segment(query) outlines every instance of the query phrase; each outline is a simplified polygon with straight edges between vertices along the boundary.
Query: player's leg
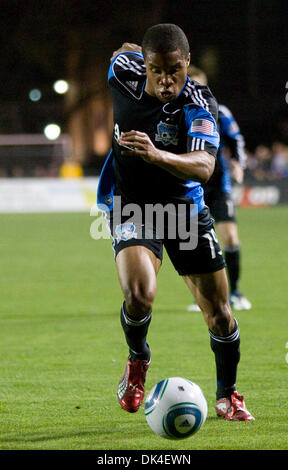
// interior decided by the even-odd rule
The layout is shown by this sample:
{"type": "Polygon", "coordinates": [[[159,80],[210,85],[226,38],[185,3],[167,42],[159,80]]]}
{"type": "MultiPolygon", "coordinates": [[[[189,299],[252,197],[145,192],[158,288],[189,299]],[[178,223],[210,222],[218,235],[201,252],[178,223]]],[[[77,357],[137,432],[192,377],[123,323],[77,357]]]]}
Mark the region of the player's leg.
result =
{"type": "Polygon", "coordinates": [[[195,274],[183,276],[185,281],[202,311],[209,330],[210,336],[211,347],[215,355],[217,379],[217,386],[216,399],[218,400],[232,394],[236,388],[236,383],[237,367],[240,357],[239,346],[240,342],[237,323],[232,314],[228,298],[228,284],[225,269],[222,269],[213,273],[195,274]]]}
{"type": "Polygon", "coordinates": [[[230,292],[237,291],[239,286],[240,270],[240,248],[237,223],[233,221],[222,221],[217,223],[217,232],[220,239],[222,243],[229,278],[230,288],[230,292]]]}
{"type": "Polygon", "coordinates": [[[156,294],[156,277],[162,261],[149,249],[144,246],[128,246],[120,251],[116,258],[116,265],[121,288],[125,299],[121,308],[121,322],[125,335],[126,341],[129,347],[131,360],[142,359],[149,360],[149,349],[146,343],[146,337],[151,319],[153,302],[156,294]]]}
{"type": "Polygon", "coordinates": [[[235,310],[247,310],[251,308],[251,304],[247,298],[239,291],[239,286],[241,270],[241,256],[240,243],[238,233],[238,229],[235,206],[231,193],[220,191],[213,191],[206,195],[205,195],[212,215],[215,221],[219,238],[223,249],[227,270],[229,283],[230,297],[229,296],[230,303],[235,310]]]}
{"type": "MultiPolygon", "coordinates": [[[[218,193],[215,189],[208,191],[205,188],[205,200],[206,206],[210,208],[209,209],[210,214],[214,217],[213,213],[217,198],[218,193]]],[[[196,300],[195,295],[192,303],[191,303],[187,306],[187,310],[191,312],[200,312],[201,314],[201,310],[196,300]]],[[[189,287],[191,292],[192,292],[192,290],[189,285],[189,287]]]]}
{"type": "Polygon", "coordinates": [[[113,240],[113,248],[117,272],[124,298],[120,311],[121,323],[130,352],[129,358],[133,361],[137,359],[148,360],[150,355],[149,349],[146,343],[146,337],[151,319],[152,306],[156,292],[156,276],[161,264],[163,251],[162,242],[155,237],[153,226],[147,228],[143,223],[143,207],[133,204],[121,196],[117,196],[114,201],[113,211],[106,213],[107,226],[113,240]],[[130,207],[129,215],[124,215],[126,210],[130,207]],[[149,237],[145,238],[148,233],[149,237]]]}
{"type": "Polygon", "coordinates": [[[144,226],[142,208],[121,197],[120,200],[115,198],[113,211],[105,215],[109,223],[108,227],[113,239],[113,246],[116,267],[120,284],[124,297],[124,301],[120,309],[120,316],[121,324],[129,350],[129,354],[124,373],[119,383],[117,391],[118,400],[122,408],[130,412],[136,412],[142,404],[144,397],[144,386],[147,370],[150,364],[150,350],[146,340],[152,313],[152,307],[156,292],[156,276],[161,264],[163,251],[162,242],[155,235],[153,227],[144,226]],[[124,214],[128,211],[128,216],[124,214]],[[128,209],[130,204],[130,212],[128,209]]]}
{"type": "Polygon", "coordinates": [[[235,310],[247,310],[251,309],[251,303],[239,290],[239,285],[241,270],[241,258],[240,243],[238,233],[238,226],[234,216],[229,220],[229,216],[227,212],[226,219],[222,212],[222,220],[217,223],[217,232],[222,243],[227,268],[230,287],[230,302],[235,310]]]}
{"type": "Polygon", "coordinates": [[[228,298],[228,284],[225,269],[222,269],[213,273],[195,274],[183,276],[185,281],[195,298],[203,313],[205,321],[208,326],[210,337],[211,347],[215,355],[217,378],[217,385],[216,400],[231,395],[236,388],[236,384],[237,366],[240,359],[238,325],[231,311],[228,298]]]}
{"type": "Polygon", "coordinates": [[[123,294],[125,299],[121,308],[121,323],[129,350],[129,355],[123,375],[119,383],[117,391],[118,400],[122,408],[129,412],[137,412],[143,402],[145,390],[144,386],[147,372],[151,360],[150,349],[146,341],[149,325],[151,321],[152,309],[153,302],[156,294],[156,277],[162,261],[151,250],[144,246],[138,246],[129,246],[119,251],[116,257],[116,263],[118,275],[123,294]]]}
{"type": "Polygon", "coordinates": [[[229,304],[228,295],[228,285],[226,273],[224,268],[216,271],[217,272],[185,275],[183,278],[189,289],[193,294],[203,313],[204,318],[210,331],[220,336],[229,334],[234,326],[234,318],[229,304]]]}
{"type": "Polygon", "coordinates": [[[213,212],[211,211],[217,227],[217,232],[224,252],[230,288],[230,293],[238,289],[240,270],[240,256],[238,230],[236,219],[235,206],[230,193],[219,191],[215,198],[212,208],[213,212]]]}
{"type": "Polygon", "coordinates": [[[206,322],[208,326],[216,357],[217,375],[217,399],[223,395],[233,393],[235,385],[238,360],[238,342],[232,343],[235,350],[233,360],[229,357],[231,350],[230,342],[238,336],[238,329],[229,304],[228,290],[228,283],[225,268],[225,263],[213,226],[213,221],[207,208],[202,210],[198,217],[198,225],[197,246],[192,250],[182,250],[179,241],[168,240],[165,244],[167,252],[175,268],[183,278],[203,313],[206,322]],[[229,344],[227,348],[221,346],[229,344]]]}
{"type": "Polygon", "coordinates": [[[239,421],[253,419],[247,410],[243,400],[236,390],[236,383],[237,369],[240,358],[240,338],[238,325],[232,313],[228,295],[229,291],[224,259],[215,233],[209,211],[204,208],[198,215],[198,227],[197,246],[192,250],[183,251],[178,241],[171,240],[165,241],[166,250],[175,268],[184,279],[195,298],[203,313],[209,331],[211,347],[215,356],[217,380],[216,403],[216,414],[222,413],[225,418],[239,421]],[[219,413],[218,404],[220,408],[219,413]]]}
{"type": "Polygon", "coordinates": [[[243,399],[236,390],[237,369],[240,358],[240,335],[237,322],[232,313],[228,296],[228,283],[225,270],[224,268],[215,272],[199,274],[194,274],[183,276],[185,281],[195,298],[202,311],[209,330],[211,348],[215,356],[217,381],[216,402],[215,408],[218,415],[224,417],[225,419],[239,421],[254,420],[253,416],[248,412],[243,399]]]}

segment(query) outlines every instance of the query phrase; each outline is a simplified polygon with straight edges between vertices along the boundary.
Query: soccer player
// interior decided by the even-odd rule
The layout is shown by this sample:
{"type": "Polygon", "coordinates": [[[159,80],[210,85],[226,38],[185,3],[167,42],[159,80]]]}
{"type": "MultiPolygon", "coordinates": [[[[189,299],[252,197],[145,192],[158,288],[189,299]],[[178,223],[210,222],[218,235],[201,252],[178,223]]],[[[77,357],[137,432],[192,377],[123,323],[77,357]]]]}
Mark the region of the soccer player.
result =
{"type": "Polygon", "coordinates": [[[216,402],[215,406],[217,415],[232,421],[250,421],[254,419],[247,409],[243,398],[236,390],[237,367],[240,357],[240,341],[238,324],[232,313],[229,303],[225,263],[216,238],[208,207],[204,205],[202,184],[208,181],[213,172],[219,141],[216,124],[217,116],[217,103],[208,88],[192,83],[186,74],[190,59],[189,45],[185,34],[178,26],[171,24],[159,24],[148,29],[143,38],[142,48],[125,42],[113,55],[108,77],[113,99],[115,127],[111,151],[102,169],[98,189],[98,205],[109,218],[118,275],[124,298],[120,316],[129,354],[124,373],[118,385],[117,396],[121,407],[128,412],[136,412],[143,402],[145,377],[151,361],[150,349],[146,340],[156,293],[157,275],[161,265],[163,245],[175,268],[189,286],[202,310],[208,327],[212,349],[215,355],[217,381],[216,402]],[[171,208],[185,207],[188,223],[196,215],[198,220],[197,245],[193,250],[182,249],[183,238],[177,230],[176,238],[169,235],[170,226],[166,222],[164,234],[160,238],[157,225],[142,223],[138,217],[131,221],[131,208],[136,214],[139,207],[145,213],[151,205],[171,208]]]}
{"type": "MultiPolygon", "coordinates": [[[[204,186],[204,198],[217,225],[217,230],[223,245],[228,274],[230,293],[229,299],[232,307],[236,310],[247,310],[251,309],[251,303],[239,290],[240,266],[241,264],[239,236],[234,202],[232,198],[232,187],[230,173],[232,177],[236,182],[241,184],[243,181],[243,173],[246,165],[245,142],[238,125],[230,110],[225,105],[219,105],[218,124],[220,139],[220,146],[218,152],[214,173],[210,179],[204,186]],[[225,148],[228,148],[231,155],[228,159],[222,154],[225,148]]],[[[200,69],[190,64],[188,70],[188,74],[191,80],[195,81],[202,85],[206,86],[208,83],[206,74],[200,69]]],[[[188,306],[188,311],[200,311],[199,306],[195,303],[188,306]]]]}

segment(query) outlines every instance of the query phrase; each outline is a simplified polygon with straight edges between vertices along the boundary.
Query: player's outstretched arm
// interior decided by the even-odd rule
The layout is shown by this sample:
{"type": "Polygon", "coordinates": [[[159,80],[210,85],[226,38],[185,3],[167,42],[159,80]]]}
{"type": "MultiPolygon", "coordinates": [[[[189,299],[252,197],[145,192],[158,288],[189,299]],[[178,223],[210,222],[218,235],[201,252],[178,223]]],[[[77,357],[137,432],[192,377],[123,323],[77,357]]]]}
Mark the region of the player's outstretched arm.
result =
{"type": "Polygon", "coordinates": [[[193,151],[193,152],[180,155],[157,149],[152,142],[147,134],[133,130],[122,134],[118,141],[121,146],[131,147],[131,150],[123,150],[123,155],[138,156],[147,162],[160,167],[177,177],[182,179],[189,180],[189,179],[201,182],[203,184],[207,182],[213,173],[215,165],[215,160],[214,156],[205,151],[193,151]]]}
{"type": "Polygon", "coordinates": [[[243,183],[244,175],[244,171],[240,163],[237,161],[231,158],[231,175],[234,180],[239,184],[241,184],[243,183]]]}
{"type": "Polygon", "coordinates": [[[142,50],[141,46],[132,43],[124,42],[121,47],[113,52],[112,57],[111,55],[110,62],[112,62],[114,58],[114,57],[123,52],[129,52],[127,51],[134,52],[142,52],[142,50]]]}

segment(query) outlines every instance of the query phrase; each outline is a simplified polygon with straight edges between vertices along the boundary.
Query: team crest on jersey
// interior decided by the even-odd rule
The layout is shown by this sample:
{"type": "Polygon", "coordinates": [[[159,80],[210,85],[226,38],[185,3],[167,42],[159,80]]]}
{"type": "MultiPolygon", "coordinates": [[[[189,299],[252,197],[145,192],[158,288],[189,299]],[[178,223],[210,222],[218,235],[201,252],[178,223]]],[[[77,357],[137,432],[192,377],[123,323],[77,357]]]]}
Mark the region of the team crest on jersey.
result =
{"type": "Polygon", "coordinates": [[[177,145],[178,143],[178,126],[176,125],[169,124],[162,121],[161,120],[157,126],[157,130],[158,132],[155,136],[155,140],[159,142],[160,140],[164,146],[173,145],[177,145]]]}
{"type": "Polygon", "coordinates": [[[126,241],[137,237],[136,227],[134,223],[124,223],[116,226],[115,230],[116,240],[119,244],[120,241],[126,241]]]}

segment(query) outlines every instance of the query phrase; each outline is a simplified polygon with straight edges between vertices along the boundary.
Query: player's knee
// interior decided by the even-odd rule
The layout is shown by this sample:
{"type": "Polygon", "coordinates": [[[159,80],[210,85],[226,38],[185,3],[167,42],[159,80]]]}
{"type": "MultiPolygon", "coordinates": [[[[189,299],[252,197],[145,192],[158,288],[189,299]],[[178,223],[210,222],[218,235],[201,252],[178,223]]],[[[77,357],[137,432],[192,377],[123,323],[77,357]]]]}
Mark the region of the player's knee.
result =
{"type": "Polygon", "coordinates": [[[233,328],[234,323],[234,319],[231,310],[228,300],[219,300],[213,304],[213,311],[209,317],[208,322],[209,329],[215,334],[219,336],[224,336],[229,334],[233,328]]]}
{"type": "Polygon", "coordinates": [[[237,235],[233,234],[227,234],[224,244],[225,248],[228,249],[234,249],[238,247],[239,245],[239,240],[237,235]]]}
{"type": "Polygon", "coordinates": [[[139,320],[145,317],[151,312],[154,299],[155,296],[154,289],[146,288],[141,288],[137,285],[135,285],[126,292],[125,297],[126,307],[128,312],[130,316],[135,318],[135,320],[139,320]]]}
{"type": "Polygon", "coordinates": [[[237,229],[237,227],[233,225],[232,227],[228,226],[228,228],[225,233],[222,234],[223,242],[224,246],[228,248],[234,248],[239,246],[239,239],[237,229]]]}

